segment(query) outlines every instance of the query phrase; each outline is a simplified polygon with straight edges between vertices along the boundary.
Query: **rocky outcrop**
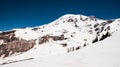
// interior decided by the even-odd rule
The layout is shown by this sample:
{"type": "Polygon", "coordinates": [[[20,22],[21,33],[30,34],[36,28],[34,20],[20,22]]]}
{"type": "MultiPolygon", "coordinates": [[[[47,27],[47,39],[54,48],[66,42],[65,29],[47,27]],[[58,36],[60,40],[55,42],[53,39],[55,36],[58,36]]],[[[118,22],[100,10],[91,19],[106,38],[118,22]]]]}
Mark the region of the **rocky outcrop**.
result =
{"type": "MultiPolygon", "coordinates": [[[[7,43],[16,40],[18,38],[14,37],[15,35],[14,33],[15,31],[2,32],[2,33],[0,33],[0,40],[5,42],[3,43],[4,44],[4,43],[7,43]]],[[[1,44],[2,44],[2,43],[1,44]]]]}
{"type": "Polygon", "coordinates": [[[112,35],[108,32],[106,34],[102,35],[102,38],[101,36],[100,41],[103,40],[108,37],[112,35]]]}
{"type": "Polygon", "coordinates": [[[67,45],[67,43],[61,43],[63,44],[59,44],[62,45],[64,47],[68,46],[67,45]]]}
{"type": "Polygon", "coordinates": [[[39,39],[39,44],[42,44],[48,41],[50,40],[48,39],[53,39],[55,41],[59,40],[63,40],[67,39],[63,36],[65,35],[57,36],[51,36],[47,35],[42,37],[39,39]]]}
{"type": "Polygon", "coordinates": [[[20,39],[16,37],[15,36],[14,32],[16,31],[8,31],[10,32],[6,32],[0,33],[0,38],[1,42],[0,45],[1,43],[0,48],[0,57],[7,57],[16,53],[24,52],[27,51],[32,48],[35,44],[35,40],[29,40],[29,41],[22,39],[20,39]]]}

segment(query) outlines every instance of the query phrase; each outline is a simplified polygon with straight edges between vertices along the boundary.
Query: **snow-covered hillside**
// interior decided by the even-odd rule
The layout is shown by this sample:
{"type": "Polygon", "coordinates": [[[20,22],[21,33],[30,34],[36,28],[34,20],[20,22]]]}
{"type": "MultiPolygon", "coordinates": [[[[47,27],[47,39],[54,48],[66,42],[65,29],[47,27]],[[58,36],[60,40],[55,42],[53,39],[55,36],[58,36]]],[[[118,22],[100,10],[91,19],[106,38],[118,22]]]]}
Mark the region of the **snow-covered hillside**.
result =
{"type": "Polygon", "coordinates": [[[0,64],[4,64],[21,61],[25,60],[29,60],[31,59],[49,57],[47,56],[63,55],[67,53],[73,52],[80,49],[84,47],[87,49],[85,46],[93,44],[100,41],[103,41],[105,38],[112,37],[113,33],[116,33],[120,28],[120,19],[107,20],[97,19],[97,18],[93,16],[75,15],[71,14],[67,14],[48,24],[43,25],[30,28],[31,27],[15,29],[8,31],[7,31],[0,33],[0,64]]]}
{"type": "Polygon", "coordinates": [[[9,64],[3,65],[0,66],[1,67],[40,67],[38,66],[45,67],[120,67],[120,40],[119,42],[120,38],[120,31],[118,31],[115,33],[110,37],[109,37],[102,41],[95,43],[84,48],[77,51],[72,52],[70,53],[66,53],[61,55],[57,55],[45,57],[40,58],[31,60],[23,61],[9,64]]]}

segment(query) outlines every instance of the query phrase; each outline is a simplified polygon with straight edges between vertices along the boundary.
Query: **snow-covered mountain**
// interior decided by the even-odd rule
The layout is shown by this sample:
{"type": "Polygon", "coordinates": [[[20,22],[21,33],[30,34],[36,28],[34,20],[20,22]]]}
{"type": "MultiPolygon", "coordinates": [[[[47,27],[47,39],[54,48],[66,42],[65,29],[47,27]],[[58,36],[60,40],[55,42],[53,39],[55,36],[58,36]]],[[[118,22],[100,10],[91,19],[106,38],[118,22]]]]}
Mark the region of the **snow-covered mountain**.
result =
{"type": "Polygon", "coordinates": [[[32,59],[37,58],[49,56],[56,55],[60,55],[60,54],[72,52],[80,49],[88,45],[92,44],[96,42],[101,41],[108,37],[112,36],[113,33],[120,29],[120,19],[106,20],[99,19],[93,16],[75,15],[71,14],[67,14],[48,24],[42,25],[43,26],[29,27],[25,28],[13,29],[9,31],[1,32],[0,35],[0,61],[1,59],[0,63],[3,64],[10,63],[16,61],[32,59]]]}
{"type": "Polygon", "coordinates": [[[88,46],[84,48],[73,52],[67,53],[61,55],[57,55],[45,57],[41,57],[36,59],[31,59],[33,60],[27,59],[29,60],[19,62],[15,61],[9,64],[0,65],[0,67],[120,67],[120,40],[119,42],[120,38],[120,31],[117,31],[117,32],[112,35],[112,36],[105,39],[106,40],[100,41],[98,42],[88,46]]]}

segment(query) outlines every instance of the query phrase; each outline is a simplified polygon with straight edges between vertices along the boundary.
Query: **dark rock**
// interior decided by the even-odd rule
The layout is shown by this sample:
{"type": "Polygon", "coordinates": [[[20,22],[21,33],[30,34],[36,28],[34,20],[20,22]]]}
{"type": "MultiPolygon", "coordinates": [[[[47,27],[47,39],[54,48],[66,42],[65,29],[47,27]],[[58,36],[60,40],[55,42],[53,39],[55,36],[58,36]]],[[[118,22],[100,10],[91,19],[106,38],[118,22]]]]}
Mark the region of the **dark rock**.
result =
{"type": "Polygon", "coordinates": [[[94,26],[94,28],[98,27],[99,25],[99,23],[96,23],[94,26]]]}
{"type": "Polygon", "coordinates": [[[64,34],[69,32],[66,30],[63,31],[64,34]]]}
{"type": "Polygon", "coordinates": [[[76,50],[79,50],[81,46],[77,46],[79,47],[76,47],[76,50]]]}
{"type": "Polygon", "coordinates": [[[110,30],[110,26],[109,26],[105,29],[110,30]]]}
{"type": "Polygon", "coordinates": [[[31,29],[35,31],[39,29],[37,28],[33,28],[34,29],[31,29]]]}
{"type": "Polygon", "coordinates": [[[22,40],[17,40],[11,41],[5,44],[0,45],[0,58],[2,55],[6,55],[4,57],[10,56],[8,55],[10,54],[11,55],[15,53],[23,52],[27,51],[32,48],[35,44],[35,41],[33,40],[29,40],[29,41],[21,39],[22,40]],[[12,52],[11,54],[9,53],[12,52]]]}
{"type": "Polygon", "coordinates": [[[112,35],[108,32],[100,38],[100,41],[103,40],[108,37],[112,35]]]}
{"type": "Polygon", "coordinates": [[[67,22],[73,22],[74,21],[71,17],[70,20],[69,18],[67,22]]]}
{"type": "Polygon", "coordinates": [[[115,20],[109,20],[105,23],[109,24],[113,22],[115,20]]]}
{"type": "Polygon", "coordinates": [[[73,37],[73,35],[70,36],[73,37]]]}
{"type": "Polygon", "coordinates": [[[94,16],[89,16],[90,21],[97,21],[96,17],[94,16]]]}
{"type": "Polygon", "coordinates": [[[104,27],[101,27],[101,33],[104,29],[104,27]]]}
{"type": "Polygon", "coordinates": [[[97,37],[91,42],[94,43],[98,41],[98,37],[97,37]]]}
{"type": "Polygon", "coordinates": [[[14,30],[10,31],[2,32],[1,31],[0,36],[5,35],[9,35],[14,33],[16,31],[14,30]]]}
{"type": "Polygon", "coordinates": [[[95,28],[95,31],[99,31],[100,29],[99,28],[95,28]]]}
{"type": "Polygon", "coordinates": [[[104,22],[100,24],[102,25],[103,26],[104,26],[108,23],[104,22]]]}
{"type": "Polygon", "coordinates": [[[83,19],[81,20],[83,21],[87,21],[89,19],[87,18],[83,19]]]}
{"type": "Polygon", "coordinates": [[[47,35],[42,37],[39,39],[39,44],[42,44],[48,41],[49,41],[50,38],[54,40],[54,41],[61,40],[66,40],[66,38],[64,38],[64,35],[58,36],[51,36],[47,35]]]}
{"type": "Polygon", "coordinates": [[[50,36],[50,38],[51,38],[55,41],[60,40],[64,40],[64,38],[65,40],[64,35],[60,35],[62,36],[50,36]]]}
{"type": "Polygon", "coordinates": [[[47,42],[49,40],[49,36],[47,35],[42,37],[39,39],[39,44],[41,44],[47,42]]]}
{"type": "Polygon", "coordinates": [[[86,42],[83,46],[84,48],[86,46],[86,42]]]}
{"type": "Polygon", "coordinates": [[[80,27],[76,24],[75,22],[75,27],[80,27]]]}
{"type": "Polygon", "coordinates": [[[91,34],[94,32],[91,30],[87,31],[91,34]]]}
{"type": "Polygon", "coordinates": [[[61,43],[63,44],[59,44],[62,45],[64,47],[68,46],[67,45],[67,43],[61,43]]]}

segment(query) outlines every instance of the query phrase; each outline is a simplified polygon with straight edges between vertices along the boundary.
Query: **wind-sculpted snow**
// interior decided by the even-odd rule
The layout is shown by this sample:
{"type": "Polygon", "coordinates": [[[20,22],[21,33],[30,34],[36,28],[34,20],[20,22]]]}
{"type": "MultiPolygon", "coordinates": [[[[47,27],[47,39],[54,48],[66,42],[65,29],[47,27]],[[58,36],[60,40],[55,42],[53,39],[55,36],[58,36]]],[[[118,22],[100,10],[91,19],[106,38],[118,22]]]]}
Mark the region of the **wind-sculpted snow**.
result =
{"type": "Polygon", "coordinates": [[[112,34],[118,30],[119,30],[120,24],[120,20],[118,19],[110,20],[106,20],[98,19],[94,16],[75,15],[71,14],[67,14],[52,22],[48,24],[40,26],[24,28],[14,29],[10,31],[2,32],[0,34],[0,56],[3,61],[4,58],[4,61],[2,63],[5,61],[5,62],[9,60],[9,61],[13,61],[26,59],[31,58],[35,58],[49,56],[59,54],[72,52],[77,50],[81,49],[81,48],[96,42],[101,41],[108,37],[112,36],[112,34]]]}

